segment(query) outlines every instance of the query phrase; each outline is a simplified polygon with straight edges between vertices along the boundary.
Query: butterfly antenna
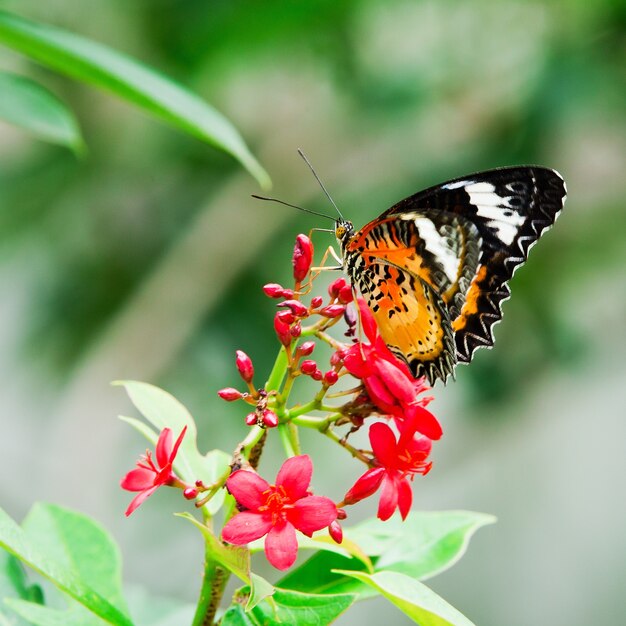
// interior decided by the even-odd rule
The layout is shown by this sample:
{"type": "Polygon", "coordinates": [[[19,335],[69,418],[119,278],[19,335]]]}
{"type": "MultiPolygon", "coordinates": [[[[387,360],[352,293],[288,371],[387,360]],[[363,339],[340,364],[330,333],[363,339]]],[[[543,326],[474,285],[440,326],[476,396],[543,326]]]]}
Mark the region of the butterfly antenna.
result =
{"type": "Polygon", "coordinates": [[[342,220],[346,220],[345,219],[334,201],[327,190],[310,162],[306,156],[301,149],[297,149],[298,153],[302,158],[305,162],[313,174],[326,196],[335,209],[342,220]]]}
{"type": "Polygon", "coordinates": [[[268,197],[252,194],[253,198],[261,200],[274,202],[293,208],[321,217],[328,219],[334,222],[336,218],[304,208],[275,198],[268,197]]]}

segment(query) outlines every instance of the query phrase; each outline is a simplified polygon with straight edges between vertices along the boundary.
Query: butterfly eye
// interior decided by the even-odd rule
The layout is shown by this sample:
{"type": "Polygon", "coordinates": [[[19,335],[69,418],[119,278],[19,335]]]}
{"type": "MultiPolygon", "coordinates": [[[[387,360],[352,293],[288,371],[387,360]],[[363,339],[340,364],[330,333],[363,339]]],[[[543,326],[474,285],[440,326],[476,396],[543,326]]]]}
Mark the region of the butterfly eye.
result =
{"type": "Polygon", "coordinates": [[[346,232],[346,227],[342,225],[338,226],[337,226],[335,230],[335,234],[337,239],[342,239],[346,232]]]}

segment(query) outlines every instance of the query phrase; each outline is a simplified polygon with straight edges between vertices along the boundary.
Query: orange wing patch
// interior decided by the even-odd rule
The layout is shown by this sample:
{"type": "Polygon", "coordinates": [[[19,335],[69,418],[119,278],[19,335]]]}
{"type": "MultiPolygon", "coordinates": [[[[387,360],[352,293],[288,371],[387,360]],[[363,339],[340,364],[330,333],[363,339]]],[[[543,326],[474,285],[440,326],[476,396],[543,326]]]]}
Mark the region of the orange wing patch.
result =
{"type": "Polygon", "coordinates": [[[433,288],[424,281],[407,270],[383,261],[368,264],[362,275],[363,280],[359,288],[374,316],[382,338],[393,353],[407,363],[415,376],[426,375],[432,380],[435,375],[445,377],[452,372],[455,361],[455,348],[447,308],[433,288]]]}

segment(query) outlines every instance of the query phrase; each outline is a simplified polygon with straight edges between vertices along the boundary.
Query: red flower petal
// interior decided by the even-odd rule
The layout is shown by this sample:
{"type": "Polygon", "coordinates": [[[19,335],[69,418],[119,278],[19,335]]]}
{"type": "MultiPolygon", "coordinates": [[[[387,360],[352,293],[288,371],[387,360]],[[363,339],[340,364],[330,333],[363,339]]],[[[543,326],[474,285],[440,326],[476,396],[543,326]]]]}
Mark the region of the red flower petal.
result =
{"type": "Polygon", "coordinates": [[[291,523],[284,522],[275,526],[269,531],[265,540],[265,553],[268,560],[274,567],[280,570],[288,569],[296,561],[298,546],[295,529],[291,523]]]}
{"type": "Polygon", "coordinates": [[[398,506],[403,520],[406,518],[411,508],[413,495],[410,482],[406,479],[400,479],[398,482],[398,506]]]}
{"type": "Polygon", "coordinates": [[[369,437],[373,452],[381,465],[385,467],[395,467],[395,462],[397,455],[397,445],[395,436],[391,428],[385,422],[378,422],[371,425],[369,431],[369,437]]]}
{"type": "Polygon", "coordinates": [[[229,491],[241,506],[256,512],[265,502],[264,492],[271,488],[269,483],[262,478],[255,472],[247,470],[237,470],[227,479],[226,484],[229,491]]]}
{"type": "Polygon", "coordinates": [[[142,491],[151,487],[154,486],[156,474],[150,470],[142,468],[138,468],[130,471],[126,475],[121,481],[120,484],[123,489],[130,491],[142,491]]]}
{"type": "Polygon", "coordinates": [[[371,311],[363,298],[358,298],[357,303],[359,310],[359,315],[363,332],[371,344],[373,344],[378,333],[376,322],[371,311]]]}
{"type": "Polygon", "coordinates": [[[309,536],[314,532],[330,525],[337,517],[337,509],[333,501],[326,497],[322,496],[308,496],[297,501],[292,509],[287,511],[288,520],[300,531],[309,536]]]}
{"type": "Polygon", "coordinates": [[[293,502],[305,496],[310,485],[313,469],[312,461],[308,455],[301,455],[287,459],[281,467],[276,478],[276,486],[282,486],[293,502]]]}
{"type": "Polygon", "coordinates": [[[172,450],[173,436],[172,432],[170,428],[164,428],[160,433],[156,448],[156,457],[158,465],[161,468],[165,466],[169,461],[170,451],[172,450]]]}
{"type": "Polygon", "coordinates": [[[410,405],[405,412],[405,427],[413,429],[413,432],[417,431],[424,435],[431,440],[436,440],[440,439],[443,433],[441,426],[438,421],[432,413],[426,409],[418,405],[410,405]]]}
{"type": "Polygon", "coordinates": [[[385,470],[381,467],[377,467],[366,471],[354,484],[344,497],[344,501],[348,504],[353,504],[372,495],[379,487],[385,475],[385,470]]]}
{"type": "Polygon", "coordinates": [[[412,376],[410,378],[398,367],[394,364],[384,359],[379,358],[374,361],[373,366],[391,393],[402,403],[410,403],[417,399],[412,376]]]}
{"type": "Polygon", "coordinates": [[[364,382],[372,401],[380,408],[387,411],[390,406],[396,404],[396,399],[390,392],[383,381],[377,375],[370,375],[365,378],[364,382]]]}
{"type": "Polygon", "coordinates": [[[398,491],[397,478],[386,473],[382,482],[382,487],[379,504],[377,516],[381,521],[385,521],[392,516],[398,504],[398,491]]]}
{"type": "Polygon", "coordinates": [[[133,499],[125,512],[125,516],[129,517],[128,516],[132,513],[151,495],[160,487],[156,485],[148,489],[142,491],[136,496],[133,499]]]}
{"type": "Polygon", "coordinates": [[[344,364],[347,370],[354,376],[361,379],[371,374],[371,368],[366,359],[368,355],[367,346],[360,343],[357,343],[350,347],[346,352],[343,358],[344,364]]]}
{"type": "Polygon", "coordinates": [[[222,538],[229,543],[237,545],[243,545],[255,540],[265,535],[271,530],[272,526],[271,516],[249,511],[238,512],[222,529],[222,538]]]}
{"type": "Polygon", "coordinates": [[[182,430],[175,443],[171,453],[168,460],[170,464],[174,461],[177,454],[180,446],[185,435],[187,430],[187,425],[182,430]]]}

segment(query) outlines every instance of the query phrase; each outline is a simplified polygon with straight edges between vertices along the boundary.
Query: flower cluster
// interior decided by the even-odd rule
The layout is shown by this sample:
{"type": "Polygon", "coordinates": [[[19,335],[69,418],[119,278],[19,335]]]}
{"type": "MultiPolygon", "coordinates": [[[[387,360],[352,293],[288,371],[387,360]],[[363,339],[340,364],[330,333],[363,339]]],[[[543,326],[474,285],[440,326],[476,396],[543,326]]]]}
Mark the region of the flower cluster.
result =
{"type": "MultiPolygon", "coordinates": [[[[432,398],[422,395],[429,389],[423,378],[414,378],[406,364],[397,359],[382,340],[372,313],[362,299],[355,300],[352,287],[341,277],[331,283],[325,296],[309,295],[319,271],[311,269],[315,252],[310,237],[297,235],[293,256],[293,287],[272,283],[263,286],[264,294],[278,301],[273,326],[280,348],[276,363],[264,387],[255,386],[255,369],[249,355],[238,349],[235,361],[244,388],[227,387],[217,392],[225,402],[242,401],[250,406],[243,421],[250,430],[238,449],[246,451],[241,459],[233,460],[233,473],[216,487],[224,486],[237,501],[237,511],[226,523],[221,533],[224,541],[241,546],[265,536],[265,556],[274,567],[285,570],[294,563],[297,553],[297,530],[307,536],[325,528],[336,542],[343,540],[340,521],[346,518],[345,508],[379,492],[378,517],[385,521],[397,510],[404,519],[412,505],[412,481],[417,474],[425,475],[433,465],[429,459],[432,443],[443,435],[439,422],[426,407],[432,398]],[[329,497],[313,495],[309,489],[314,464],[300,449],[297,427],[314,428],[345,448],[354,458],[365,464],[365,470],[337,505],[329,497]],[[288,457],[272,485],[255,472],[268,429],[278,429],[288,457]],[[310,402],[290,405],[290,394],[297,379],[305,377],[319,384],[310,402]],[[371,450],[360,450],[348,443],[349,434],[367,424],[371,450]],[[327,366],[323,366],[321,358],[312,358],[320,343],[331,348],[327,366]],[[343,321],[345,326],[342,340],[335,339],[328,331],[343,321]],[[359,384],[337,385],[345,377],[357,380],[359,384]],[[348,434],[338,435],[337,428],[350,425],[348,434]]],[[[140,464],[122,480],[123,488],[140,492],[129,506],[128,515],[162,484],[182,488],[186,497],[193,498],[204,491],[210,494],[199,505],[215,492],[216,484],[207,489],[199,480],[193,487],[176,478],[171,466],[185,431],[172,447],[170,430],[164,429],[158,442],[156,466],[148,452],[140,464]]]]}

